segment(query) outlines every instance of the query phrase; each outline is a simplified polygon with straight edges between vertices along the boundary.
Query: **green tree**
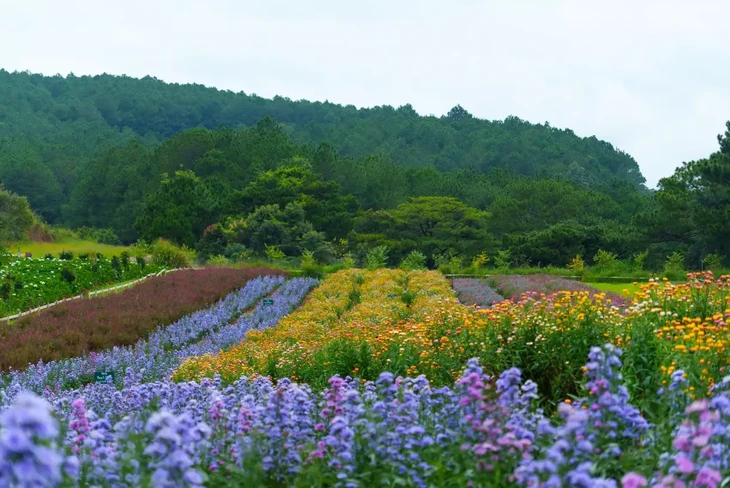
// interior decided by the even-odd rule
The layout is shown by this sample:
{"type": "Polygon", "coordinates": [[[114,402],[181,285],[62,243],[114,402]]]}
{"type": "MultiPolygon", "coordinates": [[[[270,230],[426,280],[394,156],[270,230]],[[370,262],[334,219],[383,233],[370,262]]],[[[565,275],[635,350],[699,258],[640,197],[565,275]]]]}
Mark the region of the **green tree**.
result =
{"type": "Polygon", "coordinates": [[[5,190],[0,185],[0,243],[6,243],[21,240],[26,238],[26,234],[35,222],[35,218],[32,212],[29,204],[26,198],[5,190]]]}
{"type": "Polygon", "coordinates": [[[176,171],[171,179],[166,173],[163,176],[160,188],[145,199],[141,212],[135,223],[135,229],[144,240],[151,241],[160,238],[168,239],[179,245],[185,245],[192,247],[198,241],[206,227],[217,220],[216,208],[214,206],[214,200],[205,184],[191,171],[176,171]]]}
{"type": "Polygon", "coordinates": [[[636,217],[637,226],[643,230],[649,240],[661,250],[662,258],[671,253],[687,253],[686,259],[693,267],[698,268],[703,257],[711,252],[730,258],[730,122],[727,122],[726,132],[718,137],[720,150],[704,159],[685,163],[670,177],[660,180],[658,189],[651,207],[636,217]]]}
{"type": "Polygon", "coordinates": [[[487,213],[468,206],[452,197],[415,197],[391,211],[370,214],[359,222],[359,229],[371,234],[380,234],[394,240],[406,241],[397,247],[405,248],[409,245],[428,256],[463,255],[471,256],[480,251],[492,248],[494,244],[493,238],[487,230],[487,213]]]}
{"type": "Polygon", "coordinates": [[[315,173],[310,163],[302,158],[296,158],[286,162],[279,168],[262,173],[242,191],[241,200],[244,208],[251,209],[267,204],[279,205],[282,209],[291,203],[298,203],[304,211],[306,220],[312,224],[314,228],[325,233],[328,239],[343,238],[351,231],[354,215],[360,207],[354,196],[341,196],[341,186],[333,181],[324,181],[321,176],[315,173]]]}

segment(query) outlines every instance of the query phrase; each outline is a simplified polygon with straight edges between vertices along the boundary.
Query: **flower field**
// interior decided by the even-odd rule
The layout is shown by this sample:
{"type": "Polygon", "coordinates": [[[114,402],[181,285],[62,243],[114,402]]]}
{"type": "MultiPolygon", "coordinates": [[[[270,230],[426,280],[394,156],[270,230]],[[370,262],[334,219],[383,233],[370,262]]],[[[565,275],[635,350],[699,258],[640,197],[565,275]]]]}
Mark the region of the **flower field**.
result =
{"type": "Polygon", "coordinates": [[[23,368],[30,363],[76,357],[86,353],[108,349],[115,346],[132,345],[152,332],[160,325],[169,324],[188,314],[214,303],[233,291],[245,285],[248,280],[262,274],[282,274],[265,268],[230,269],[207,268],[200,270],[183,270],[152,278],[122,292],[89,299],[77,300],[60,304],[44,311],[23,317],[10,324],[0,324],[0,371],[23,368]]]}
{"type": "MultiPolygon", "coordinates": [[[[570,291],[573,292],[586,292],[596,294],[602,291],[579,281],[574,280],[552,275],[540,274],[534,274],[532,275],[499,275],[493,276],[487,279],[488,283],[503,296],[509,299],[520,300],[525,293],[539,293],[548,295],[560,292],[570,291]]],[[[622,294],[611,292],[605,292],[607,298],[610,298],[614,304],[623,305],[627,303],[626,297],[622,294]]]]}
{"type": "Polygon", "coordinates": [[[710,273],[690,275],[687,283],[650,282],[627,304],[617,304],[604,294],[590,291],[560,291],[555,294],[533,293],[483,309],[462,305],[446,278],[436,272],[389,270],[366,271],[350,269],[328,276],[318,287],[314,279],[260,276],[206,309],[188,315],[129,345],[44,363],[0,375],[0,486],[418,486],[719,487],[730,475],[730,378],[727,374],[730,306],[730,277],[714,278],[710,273]],[[114,372],[112,382],[94,382],[94,371],[114,372]]]}
{"type": "Polygon", "coordinates": [[[0,317],[8,316],[36,307],[70,297],[102,285],[124,282],[159,272],[162,268],[154,264],[142,265],[125,261],[113,261],[104,257],[96,259],[37,259],[15,258],[0,249],[0,317]]]}

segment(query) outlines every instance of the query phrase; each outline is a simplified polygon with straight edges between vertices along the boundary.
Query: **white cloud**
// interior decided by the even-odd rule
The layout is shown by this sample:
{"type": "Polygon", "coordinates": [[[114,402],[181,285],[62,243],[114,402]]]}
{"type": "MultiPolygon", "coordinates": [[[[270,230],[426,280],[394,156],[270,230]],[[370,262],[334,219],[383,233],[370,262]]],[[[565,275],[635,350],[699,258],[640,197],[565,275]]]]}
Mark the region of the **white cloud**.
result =
{"type": "Polygon", "coordinates": [[[717,148],[716,137],[730,117],[730,45],[726,41],[726,19],[730,17],[730,4],[720,0],[612,1],[497,1],[375,0],[356,2],[328,0],[211,1],[129,0],[125,2],[28,0],[0,0],[0,66],[10,70],[28,70],[50,74],[94,74],[105,72],[135,76],[152,75],[167,81],[200,83],[270,97],[278,94],[295,99],[326,100],[359,106],[412,104],[420,113],[443,114],[458,102],[480,118],[497,119],[511,114],[535,122],[549,121],[553,126],[568,127],[583,136],[595,135],[634,155],[651,186],[684,161],[704,157],[717,148]]]}

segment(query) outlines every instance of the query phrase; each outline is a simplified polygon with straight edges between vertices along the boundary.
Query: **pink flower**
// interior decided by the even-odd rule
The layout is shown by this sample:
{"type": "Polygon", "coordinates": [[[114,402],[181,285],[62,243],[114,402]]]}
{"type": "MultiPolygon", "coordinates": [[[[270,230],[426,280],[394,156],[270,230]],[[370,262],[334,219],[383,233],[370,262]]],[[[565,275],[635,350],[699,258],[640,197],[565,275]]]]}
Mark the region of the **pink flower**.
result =
{"type": "Polygon", "coordinates": [[[694,471],[695,467],[694,463],[685,455],[681,455],[677,456],[676,460],[676,464],[679,472],[686,474],[692,473],[694,471]]]}
{"type": "Polygon", "coordinates": [[[686,409],[686,413],[690,414],[695,413],[706,411],[709,406],[708,400],[704,399],[695,401],[686,409]]]}
{"type": "Polygon", "coordinates": [[[699,487],[716,488],[722,480],[722,476],[718,470],[706,467],[702,467],[699,471],[696,477],[694,485],[699,487]]]}
{"type": "Polygon", "coordinates": [[[621,481],[623,488],[637,488],[646,487],[648,484],[646,478],[638,473],[631,472],[624,475],[621,481]]]}
{"type": "Polygon", "coordinates": [[[707,445],[709,441],[709,436],[705,435],[701,435],[696,437],[692,440],[692,445],[699,447],[703,447],[707,445]]]}
{"type": "Polygon", "coordinates": [[[674,439],[673,444],[674,448],[678,450],[683,451],[690,452],[692,449],[692,445],[690,441],[687,437],[683,436],[679,436],[674,439]]]}

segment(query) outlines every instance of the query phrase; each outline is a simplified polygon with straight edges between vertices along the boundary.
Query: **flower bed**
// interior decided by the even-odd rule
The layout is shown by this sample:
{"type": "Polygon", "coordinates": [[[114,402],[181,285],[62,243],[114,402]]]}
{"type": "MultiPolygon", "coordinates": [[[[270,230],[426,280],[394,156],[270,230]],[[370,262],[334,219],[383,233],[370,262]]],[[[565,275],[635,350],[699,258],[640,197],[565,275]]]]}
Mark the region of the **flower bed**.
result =
{"type": "Polygon", "coordinates": [[[625,305],[629,302],[625,297],[615,293],[603,292],[595,288],[575,280],[572,280],[552,275],[534,274],[532,275],[499,275],[488,278],[487,281],[498,293],[509,299],[518,300],[528,293],[535,293],[544,295],[548,295],[563,291],[578,292],[587,292],[593,294],[603,294],[615,304],[621,306],[625,305]]]}
{"type": "Polygon", "coordinates": [[[146,339],[141,339],[133,346],[119,347],[70,359],[33,364],[24,370],[0,375],[0,386],[19,385],[26,389],[42,393],[48,386],[54,390],[74,388],[93,382],[95,371],[113,372],[117,383],[127,385],[142,381],[158,381],[167,378],[184,359],[193,356],[221,351],[240,342],[249,330],[271,326],[297,306],[307,292],[316,284],[316,280],[305,278],[297,278],[287,281],[281,276],[262,276],[250,280],[242,289],[235,291],[209,308],[191,314],[170,325],[159,328],[146,339]]]}
{"type": "Polygon", "coordinates": [[[333,376],[322,393],[287,379],[274,384],[267,378],[241,379],[226,388],[220,381],[207,379],[199,383],[160,382],[130,385],[117,392],[111,385],[94,384],[80,392],[45,392],[45,399],[12,390],[0,398],[0,479],[12,486],[31,486],[23,481],[33,476],[47,486],[144,486],[179,487],[224,486],[503,486],[636,487],[717,486],[729,474],[730,379],[719,386],[713,399],[693,402],[684,394],[681,373],[672,389],[659,396],[669,407],[659,426],[648,423],[631,403],[622,382],[620,352],[610,345],[590,350],[581,397],[559,405],[557,416],[550,418],[536,407],[536,384],[524,380],[518,368],[504,371],[497,380],[485,374],[477,360],[471,360],[453,386],[434,389],[425,378],[398,378],[383,372],[374,383],[333,376]]]}
{"type": "MultiPolygon", "coordinates": [[[[262,374],[274,377],[290,377],[323,385],[334,372],[358,374],[365,378],[373,378],[390,366],[411,374],[416,372],[403,357],[393,357],[393,333],[402,334],[405,342],[411,341],[409,330],[421,331],[421,320],[438,320],[445,314],[451,314],[453,307],[460,307],[448,283],[439,273],[416,271],[408,273],[400,270],[380,270],[373,272],[358,270],[345,270],[329,277],[312,295],[304,307],[282,320],[276,327],[262,331],[252,331],[240,345],[220,354],[188,359],[173,376],[179,380],[196,379],[221,374],[226,381],[234,381],[242,375],[262,374]]],[[[414,343],[408,346],[411,354],[419,354],[422,346],[414,343]]]]}
{"type": "Polygon", "coordinates": [[[63,303],[45,311],[21,318],[9,325],[0,326],[0,370],[24,368],[30,363],[76,357],[90,352],[103,350],[116,346],[132,345],[152,332],[160,325],[169,324],[192,312],[214,303],[233,291],[245,285],[248,280],[263,274],[280,275],[281,272],[264,268],[231,269],[221,268],[211,268],[200,270],[184,270],[153,278],[123,292],[106,296],[63,303]]]}
{"type": "Polygon", "coordinates": [[[460,302],[466,305],[471,305],[481,307],[488,307],[496,303],[503,301],[505,298],[494,290],[484,279],[472,278],[459,278],[451,280],[451,284],[455,291],[460,302]]]}

